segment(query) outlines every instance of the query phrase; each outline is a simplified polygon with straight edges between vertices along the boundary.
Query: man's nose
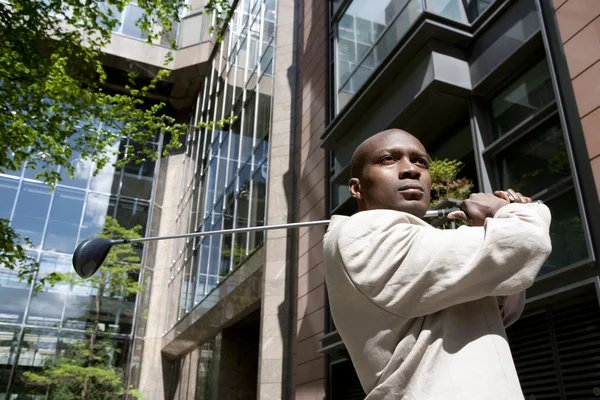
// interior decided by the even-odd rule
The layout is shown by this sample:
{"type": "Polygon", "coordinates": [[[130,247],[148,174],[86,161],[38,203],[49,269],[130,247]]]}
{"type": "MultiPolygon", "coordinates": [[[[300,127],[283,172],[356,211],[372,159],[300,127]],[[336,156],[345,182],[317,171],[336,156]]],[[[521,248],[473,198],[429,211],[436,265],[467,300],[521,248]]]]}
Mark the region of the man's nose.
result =
{"type": "Polygon", "coordinates": [[[402,159],[399,163],[399,179],[419,179],[421,175],[421,171],[410,160],[402,159]]]}

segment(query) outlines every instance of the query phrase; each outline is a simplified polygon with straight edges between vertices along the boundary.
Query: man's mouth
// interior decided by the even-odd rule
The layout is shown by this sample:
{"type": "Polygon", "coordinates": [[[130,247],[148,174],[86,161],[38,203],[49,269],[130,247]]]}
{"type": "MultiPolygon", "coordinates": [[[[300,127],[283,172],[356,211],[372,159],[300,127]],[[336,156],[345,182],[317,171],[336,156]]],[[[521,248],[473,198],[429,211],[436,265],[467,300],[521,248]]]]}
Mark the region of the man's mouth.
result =
{"type": "Polygon", "coordinates": [[[410,193],[424,193],[424,189],[421,185],[411,184],[410,185],[406,185],[399,188],[398,190],[399,192],[410,193]]]}

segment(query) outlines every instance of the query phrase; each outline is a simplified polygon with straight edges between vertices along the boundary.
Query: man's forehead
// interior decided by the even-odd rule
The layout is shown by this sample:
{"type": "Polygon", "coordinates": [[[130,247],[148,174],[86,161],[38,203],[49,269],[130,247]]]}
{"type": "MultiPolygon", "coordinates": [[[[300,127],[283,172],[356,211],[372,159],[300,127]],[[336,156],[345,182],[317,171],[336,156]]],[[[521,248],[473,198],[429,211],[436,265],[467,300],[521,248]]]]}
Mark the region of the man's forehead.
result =
{"type": "Polygon", "coordinates": [[[368,144],[368,152],[373,153],[385,151],[397,151],[412,152],[427,153],[421,142],[415,136],[403,131],[391,131],[389,132],[383,132],[372,137],[368,144]]]}

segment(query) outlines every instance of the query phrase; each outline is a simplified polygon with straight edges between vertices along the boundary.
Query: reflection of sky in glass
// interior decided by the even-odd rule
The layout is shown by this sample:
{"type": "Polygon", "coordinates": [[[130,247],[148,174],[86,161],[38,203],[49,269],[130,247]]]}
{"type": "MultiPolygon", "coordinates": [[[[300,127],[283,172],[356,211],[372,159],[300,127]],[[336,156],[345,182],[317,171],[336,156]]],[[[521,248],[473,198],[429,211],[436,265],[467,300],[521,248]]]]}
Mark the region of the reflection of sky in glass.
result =
{"type": "Polygon", "coordinates": [[[48,187],[44,184],[24,182],[20,192],[11,225],[14,230],[23,236],[29,237],[35,247],[40,245],[50,200],[50,192],[48,187]]]}
{"type": "Polygon", "coordinates": [[[11,214],[18,186],[19,180],[0,177],[0,218],[5,219],[10,219],[10,214],[11,214]]]}
{"type": "Polygon", "coordinates": [[[58,187],[55,192],[43,246],[44,250],[51,250],[57,252],[69,253],[75,249],[78,231],[81,220],[81,215],[85,198],[85,192],[82,191],[58,187]]]}
{"type": "Polygon", "coordinates": [[[94,178],[93,176],[90,186],[90,190],[106,193],[110,193],[113,185],[113,181],[115,177],[115,168],[112,164],[116,163],[118,154],[115,153],[119,150],[120,141],[116,141],[111,147],[107,149],[107,155],[109,156],[109,160],[106,166],[101,170],[98,173],[94,178]]]}

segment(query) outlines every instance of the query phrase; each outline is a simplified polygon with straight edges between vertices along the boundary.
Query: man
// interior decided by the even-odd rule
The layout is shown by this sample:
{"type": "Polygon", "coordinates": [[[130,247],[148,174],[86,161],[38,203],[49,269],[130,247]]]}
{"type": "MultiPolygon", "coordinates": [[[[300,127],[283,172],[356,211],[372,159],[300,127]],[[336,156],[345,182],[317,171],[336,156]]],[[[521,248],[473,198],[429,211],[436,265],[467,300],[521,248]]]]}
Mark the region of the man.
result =
{"type": "Polygon", "coordinates": [[[522,311],[524,303],[523,291],[531,285],[552,250],[549,235],[550,213],[548,208],[512,191],[471,195],[451,217],[465,219],[471,225],[452,230],[435,229],[421,220],[429,206],[431,182],[427,154],[423,146],[415,137],[401,130],[388,130],[371,137],[358,147],[352,158],[352,178],[349,183],[350,192],[358,202],[360,212],[350,217],[333,216],[324,240],[325,274],[333,321],[347,348],[368,400],[380,399],[443,400],[503,400],[524,399],[505,334],[505,326],[515,321],[522,311]]]}

